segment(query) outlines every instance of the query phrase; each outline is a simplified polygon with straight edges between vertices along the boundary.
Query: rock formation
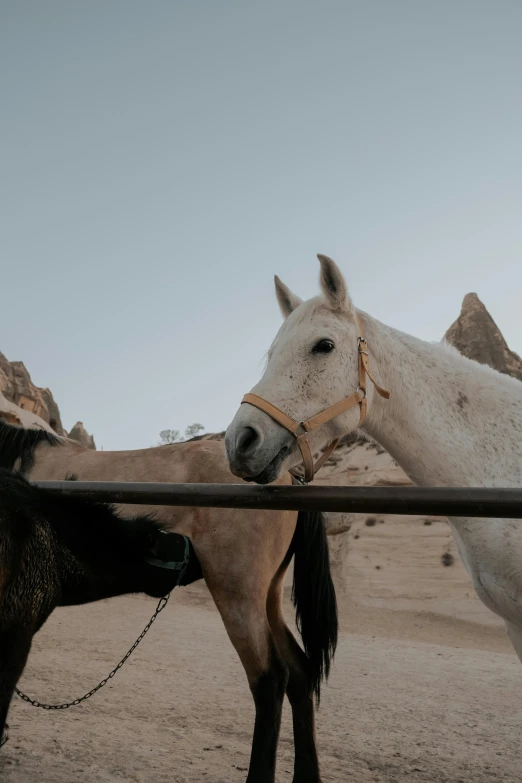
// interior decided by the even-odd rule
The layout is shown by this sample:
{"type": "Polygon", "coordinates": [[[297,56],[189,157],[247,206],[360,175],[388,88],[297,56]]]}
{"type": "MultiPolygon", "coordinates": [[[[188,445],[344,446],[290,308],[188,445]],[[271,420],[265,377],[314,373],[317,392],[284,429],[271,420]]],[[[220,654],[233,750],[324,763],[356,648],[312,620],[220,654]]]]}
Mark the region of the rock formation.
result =
{"type": "Polygon", "coordinates": [[[0,352],[0,390],[6,398],[20,408],[36,415],[48,423],[51,428],[58,434],[63,435],[67,434],[62,424],[58,407],[49,389],[42,389],[34,385],[24,363],[19,361],[9,362],[4,355],[0,352]]]}
{"type": "Polygon", "coordinates": [[[0,352],[0,415],[4,421],[26,427],[41,427],[76,440],[86,447],[95,449],[94,439],[86,431],[81,422],[77,423],[69,434],[64,428],[62,423],[59,409],[50,390],[46,388],[39,388],[32,381],[30,375],[23,362],[17,361],[11,362],[0,352]]]}
{"type": "Polygon", "coordinates": [[[6,423],[28,428],[43,429],[53,433],[53,431],[49,424],[37,415],[29,411],[22,409],[10,401],[0,392],[0,420],[6,423]]]}
{"type": "Polygon", "coordinates": [[[497,325],[476,293],[469,293],[464,298],[460,315],[446,333],[445,340],[455,347],[461,353],[469,358],[492,367],[502,373],[510,375],[522,381],[522,357],[510,350],[497,325]]]}
{"type": "Polygon", "coordinates": [[[77,422],[68,434],[69,438],[78,442],[82,445],[86,447],[91,449],[96,450],[95,442],[93,436],[88,433],[85,429],[82,422],[77,422]]]}

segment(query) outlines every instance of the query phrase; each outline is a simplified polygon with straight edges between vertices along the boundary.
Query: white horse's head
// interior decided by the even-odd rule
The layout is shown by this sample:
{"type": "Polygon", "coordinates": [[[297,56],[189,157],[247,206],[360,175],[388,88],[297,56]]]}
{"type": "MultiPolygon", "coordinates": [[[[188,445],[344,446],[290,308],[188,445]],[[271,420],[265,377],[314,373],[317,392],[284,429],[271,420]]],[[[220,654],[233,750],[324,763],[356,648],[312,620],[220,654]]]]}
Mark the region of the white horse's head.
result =
{"type": "MultiPolygon", "coordinates": [[[[357,316],[341,272],[331,259],[320,255],[322,296],[304,302],[275,277],[276,297],[285,320],[269,352],[266,369],[260,382],[252,389],[252,393],[271,403],[298,422],[303,422],[328,408],[356,391],[359,385],[359,365],[357,316]]],[[[301,457],[295,437],[269,415],[251,404],[242,403],[226,433],[226,447],[231,470],[237,476],[260,483],[268,483],[276,479],[283,469],[291,469],[301,463],[301,457]]],[[[308,438],[312,451],[318,451],[336,438],[358,427],[361,407],[357,404],[310,432],[308,438]]],[[[373,388],[369,385],[367,405],[371,405],[373,388]]]]}

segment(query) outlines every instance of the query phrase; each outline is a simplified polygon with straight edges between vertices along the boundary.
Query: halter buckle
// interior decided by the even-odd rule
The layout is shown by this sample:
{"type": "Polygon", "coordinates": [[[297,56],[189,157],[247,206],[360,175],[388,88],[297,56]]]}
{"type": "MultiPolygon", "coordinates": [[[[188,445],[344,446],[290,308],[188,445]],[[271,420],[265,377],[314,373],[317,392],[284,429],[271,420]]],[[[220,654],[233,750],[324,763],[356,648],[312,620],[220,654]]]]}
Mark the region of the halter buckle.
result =
{"type": "Polygon", "coordinates": [[[358,386],[356,391],[359,392],[359,391],[363,393],[363,398],[361,399],[365,399],[367,396],[367,392],[365,388],[364,389],[359,386],[358,386]]]}
{"type": "Polygon", "coordinates": [[[296,430],[292,433],[296,439],[297,440],[304,435],[306,435],[308,431],[305,426],[305,422],[301,421],[300,421],[296,430]]]}

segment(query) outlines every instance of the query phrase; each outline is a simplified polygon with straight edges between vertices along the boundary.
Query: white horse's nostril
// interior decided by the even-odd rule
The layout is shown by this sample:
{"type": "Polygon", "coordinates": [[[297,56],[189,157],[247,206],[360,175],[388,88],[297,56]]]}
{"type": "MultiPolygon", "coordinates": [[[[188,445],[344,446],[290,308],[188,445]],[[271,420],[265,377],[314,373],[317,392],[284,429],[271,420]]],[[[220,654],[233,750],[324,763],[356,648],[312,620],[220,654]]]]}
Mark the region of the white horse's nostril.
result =
{"type": "Polygon", "coordinates": [[[244,456],[253,451],[259,439],[258,434],[254,428],[248,426],[241,429],[236,439],[236,453],[239,455],[244,456]]]}

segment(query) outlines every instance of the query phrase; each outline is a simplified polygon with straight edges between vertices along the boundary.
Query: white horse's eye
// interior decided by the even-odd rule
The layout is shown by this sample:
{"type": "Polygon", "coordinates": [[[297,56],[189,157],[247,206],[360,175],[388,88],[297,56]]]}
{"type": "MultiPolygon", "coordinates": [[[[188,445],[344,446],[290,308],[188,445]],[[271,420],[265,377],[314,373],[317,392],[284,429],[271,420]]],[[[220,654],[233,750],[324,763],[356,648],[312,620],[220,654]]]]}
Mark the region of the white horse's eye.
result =
{"type": "Polygon", "coordinates": [[[312,352],[315,353],[328,353],[332,351],[335,346],[332,340],[326,339],[322,339],[313,347],[312,352]]]}

